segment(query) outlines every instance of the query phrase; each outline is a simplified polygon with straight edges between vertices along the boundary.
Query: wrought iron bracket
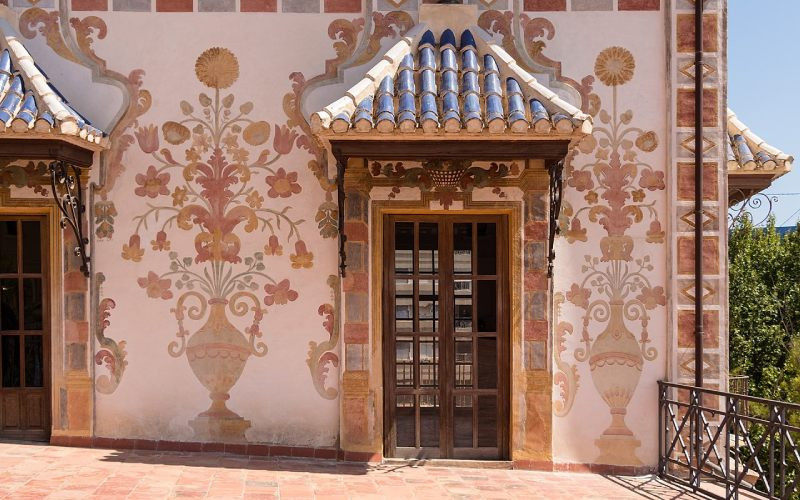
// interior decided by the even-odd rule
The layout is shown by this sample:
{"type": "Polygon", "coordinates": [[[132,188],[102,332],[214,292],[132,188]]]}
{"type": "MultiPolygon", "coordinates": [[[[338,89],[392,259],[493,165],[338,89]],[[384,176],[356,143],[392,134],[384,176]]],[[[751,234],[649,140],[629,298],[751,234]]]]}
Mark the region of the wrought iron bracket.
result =
{"type": "Polygon", "coordinates": [[[759,226],[767,222],[773,213],[774,204],[779,201],[777,196],[771,195],[761,192],[747,192],[741,189],[735,189],[734,195],[738,201],[739,208],[729,208],[728,213],[728,224],[730,228],[743,219],[748,219],[752,225],[759,226]],[[753,211],[760,213],[759,217],[754,217],[753,211]],[[762,213],[766,208],[766,214],[762,213]]]}
{"type": "Polygon", "coordinates": [[[550,182],[549,187],[550,200],[549,215],[548,252],[548,278],[552,278],[555,255],[554,245],[556,235],[560,233],[559,220],[562,202],[563,184],[563,173],[564,161],[561,160],[548,163],[548,170],[550,182]]]}
{"type": "Polygon", "coordinates": [[[341,159],[337,158],[337,196],[338,212],[339,252],[339,261],[340,275],[343,279],[346,274],[346,242],[347,238],[345,232],[344,224],[345,218],[345,200],[346,198],[344,186],[344,178],[346,161],[341,159]]]}
{"type": "Polygon", "coordinates": [[[76,245],[73,252],[82,259],[81,271],[86,277],[90,277],[90,258],[88,251],[89,240],[83,233],[83,215],[86,210],[83,197],[83,190],[81,184],[81,168],[70,164],[63,160],[58,160],[49,163],[49,170],[53,197],[61,213],[60,227],[64,229],[69,226],[74,234],[76,245]]]}

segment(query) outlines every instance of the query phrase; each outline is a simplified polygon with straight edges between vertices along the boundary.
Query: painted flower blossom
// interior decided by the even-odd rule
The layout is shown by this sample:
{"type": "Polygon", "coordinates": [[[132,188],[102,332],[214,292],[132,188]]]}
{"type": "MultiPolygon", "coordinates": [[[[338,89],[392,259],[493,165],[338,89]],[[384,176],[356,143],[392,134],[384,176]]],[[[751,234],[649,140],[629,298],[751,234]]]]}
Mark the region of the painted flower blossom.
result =
{"type": "Polygon", "coordinates": [[[593,135],[586,135],[578,144],[578,148],[582,153],[587,154],[591,153],[597,146],[597,141],[593,135]]]}
{"type": "Polygon", "coordinates": [[[664,171],[655,171],[651,169],[643,169],[639,182],[639,186],[650,191],[661,190],[665,189],[664,171]]]}
{"type": "Polygon", "coordinates": [[[168,195],[169,191],[167,185],[170,179],[170,174],[165,172],[159,174],[155,166],[150,165],[145,174],[136,174],[135,182],[140,185],[134,191],[137,196],[155,198],[159,195],[168,195]]]}
{"type": "Polygon", "coordinates": [[[575,305],[584,309],[588,307],[589,303],[589,298],[591,294],[591,290],[586,288],[581,288],[578,284],[574,283],[571,286],[570,290],[566,292],[566,296],[567,300],[575,305]]]}
{"type": "Polygon", "coordinates": [[[246,201],[250,207],[256,209],[261,208],[264,198],[258,192],[254,190],[250,194],[246,196],[246,201]]]}
{"type": "Polygon", "coordinates": [[[280,244],[278,239],[276,235],[271,235],[268,240],[268,244],[264,246],[265,255],[270,255],[279,256],[283,254],[283,248],[280,244]]]}
{"type": "Polygon", "coordinates": [[[122,254],[123,259],[128,260],[135,262],[140,262],[144,254],[144,251],[141,247],[140,236],[137,234],[135,234],[130,237],[128,244],[123,244],[122,250],[122,254]]]}
{"type": "Polygon", "coordinates": [[[632,200],[637,203],[641,202],[645,199],[645,194],[644,190],[638,189],[631,192],[632,200]]]}
{"type": "Polygon", "coordinates": [[[643,287],[640,294],[635,298],[642,302],[646,309],[653,309],[659,305],[664,306],[666,305],[666,298],[663,286],[657,286],[652,288],[647,287],[643,287]]]}
{"type": "Polygon", "coordinates": [[[285,125],[280,126],[276,125],[274,130],[273,147],[276,152],[280,154],[288,154],[292,149],[295,139],[300,135],[285,125]]]}
{"type": "Polygon", "coordinates": [[[276,305],[284,305],[291,301],[298,299],[298,292],[290,288],[290,283],[288,279],[285,279],[275,284],[266,284],[264,288],[266,295],[264,298],[264,302],[267,306],[276,305]]]}
{"type": "Polygon", "coordinates": [[[633,56],[630,51],[622,47],[615,46],[604,49],[597,57],[595,62],[594,71],[601,82],[608,86],[616,86],[623,85],[631,80],[633,76],[635,67],[635,62],[633,56]]]}
{"type": "Polygon", "coordinates": [[[254,146],[258,146],[265,143],[269,139],[270,133],[270,125],[264,121],[257,121],[249,124],[243,131],[242,136],[246,143],[254,146]]]}
{"type": "Polygon", "coordinates": [[[197,77],[200,82],[211,88],[220,89],[228,88],[238,79],[239,73],[239,66],[238,61],[234,54],[226,48],[214,47],[203,52],[197,59],[195,65],[195,72],[197,77]]]}
{"type": "Polygon", "coordinates": [[[173,121],[167,121],[162,126],[162,132],[165,140],[169,143],[175,145],[181,144],[189,138],[191,134],[188,128],[181,124],[173,121]]]}
{"type": "Polygon", "coordinates": [[[187,188],[180,187],[176,187],[172,194],[173,202],[173,206],[179,207],[178,206],[182,207],[188,199],[188,192],[187,188]]]}
{"type": "Polygon", "coordinates": [[[641,150],[645,152],[652,152],[657,148],[658,144],[658,138],[654,131],[649,131],[644,133],[637,137],[635,141],[636,146],[641,150]]]}
{"type": "Polygon", "coordinates": [[[587,203],[592,204],[596,204],[598,201],[598,193],[595,191],[589,191],[584,197],[587,203]]]}
{"type": "Polygon", "coordinates": [[[141,288],[146,289],[148,297],[153,298],[170,299],[174,296],[170,289],[172,282],[170,279],[162,279],[154,272],[150,271],[146,277],[138,278],[137,282],[141,288]]]}
{"type": "Polygon", "coordinates": [[[574,170],[568,181],[568,185],[580,191],[590,190],[594,187],[594,183],[592,177],[591,172],[587,170],[574,170]]]}
{"type": "Polygon", "coordinates": [[[159,146],[158,129],[156,126],[151,124],[146,127],[141,127],[136,130],[135,133],[140,149],[145,153],[149,154],[157,151],[159,146]]]}
{"type": "Polygon", "coordinates": [[[587,233],[587,229],[582,227],[580,220],[577,217],[572,219],[570,224],[568,228],[563,231],[564,234],[567,239],[568,243],[572,244],[576,241],[580,241],[585,242],[588,240],[587,233]]]}
{"type": "Polygon", "coordinates": [[[659,221],[657,220],[651,222],[649,229],[646,234],[646,242],[651,243],[664,243],[665,239],[665,231],[663,230],[659,221]]]}
{"type": "Polygon", "coordinates": [[[156,235],[156,239],[151,241],[152,248],[156,251],[166,251],[170,250],[170,242],[167,238],[167,235],[165,231],[159,231],[156,235]]]}
{"type": "Polygon", "coordinates": [[[302,240],[295,242],[295,252],[297,253],[290,254],[290,259],[292,263],[292,267],[296,269],[313,267],[313,253],[307,251],[306,244],[302,240]]]}
{"type": "Polygon", "coordinates": [[[279,168],[275,175],[270,175],[266,176],[266,181],[270,188],[267,195],[272,198],[282,197],[283,198],[289,197],[293,194],[297,194],[301,192],[302,188],[297,182],[298,174],[295,172],[287,173],[283,168],[279,168]]]}

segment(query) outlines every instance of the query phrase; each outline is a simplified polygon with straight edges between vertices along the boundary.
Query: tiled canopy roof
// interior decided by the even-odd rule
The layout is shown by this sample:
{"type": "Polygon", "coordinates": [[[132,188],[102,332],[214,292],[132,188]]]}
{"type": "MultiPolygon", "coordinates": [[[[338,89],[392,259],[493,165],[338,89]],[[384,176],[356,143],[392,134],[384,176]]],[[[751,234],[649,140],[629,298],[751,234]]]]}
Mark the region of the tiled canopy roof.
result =
{"type": "Polygon", "coordinates": [[[68,104],[66,100],[48,80],[46,76],[20,41],[10,26],[4,19],[0,19],[0,137],[25,134],[37,135],[46,134],[77,137],[92,144],[105,144],[103,132],[93,126],[68,104]]]}
{"type": "Polygon", "coordinates": [[[728,172],[739,172],[770,173],[774,174],[774,179],[790,171],[793,158],[787,154],[768,144],[753,132],[733,114],[730,108],[727,112],[727,122],[729,139],[728,148],[728,172]]]}
{"type": "Polygon", "coordinates": [[[518,65],[508,53],[492,42],[491,35],[475,25],[460,33],[458,44],[454,30],[443,30],[438,42],[433,32],[419,24],[396,44],[342,97],[311,116],[312,127],[316,133],[342,135],[388,134],[392,133],[430,135],[457,133],[518,136],[522,134],[547,137],[583,136],[591,132],[591,117],[561,98],[518,65]]]}

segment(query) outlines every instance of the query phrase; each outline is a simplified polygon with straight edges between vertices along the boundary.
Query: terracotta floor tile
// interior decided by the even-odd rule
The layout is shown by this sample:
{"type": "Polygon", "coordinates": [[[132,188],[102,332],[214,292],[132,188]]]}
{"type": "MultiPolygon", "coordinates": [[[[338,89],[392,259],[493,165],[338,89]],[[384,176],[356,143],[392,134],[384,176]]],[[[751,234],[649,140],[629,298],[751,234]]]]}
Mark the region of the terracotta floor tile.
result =
{"type": "Polygon", "coordinates": [[[652,498],[693,498],[652,477],[630,478],[603,477],[598,475],[508,470],[349,464],[320,460],[266,457],[255,459],[217,453],[203,453],[86,449],[36,445],[0,443],[0,497],[18,499],[34,498],[71,499],[98,498],[138,500],[172,498],[263,499],[279,498],[328,499],[397,499],[401,500],[451,498],[485,500],[517,498],[528,500],[535,498],[573,500],[595,498],[609,499],[652,498]]]}

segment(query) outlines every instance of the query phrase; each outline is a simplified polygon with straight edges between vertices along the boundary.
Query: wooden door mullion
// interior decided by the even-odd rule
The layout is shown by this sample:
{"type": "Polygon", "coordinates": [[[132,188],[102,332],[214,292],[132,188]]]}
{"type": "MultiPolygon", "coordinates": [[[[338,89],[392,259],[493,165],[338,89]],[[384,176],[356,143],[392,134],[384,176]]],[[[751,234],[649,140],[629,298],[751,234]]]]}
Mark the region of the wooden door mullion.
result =
{"type": "Polygon", "coordinates": [[[441,298],[440,303],[440,328],[439,335],[442,354],[440,361],[441,376],[440,381],[441,417],[441,437],[440,441],[445,458],[451,458],[453,454],[453,399],[452,382],[455,378],[453,334],[454,325],[453,312],[454,303],[453,296],[453,262],[452,223],[443,217],[439,221],[439,238],[440,256],[439,269],[441,298]]]}

